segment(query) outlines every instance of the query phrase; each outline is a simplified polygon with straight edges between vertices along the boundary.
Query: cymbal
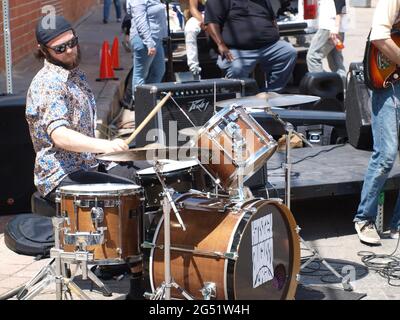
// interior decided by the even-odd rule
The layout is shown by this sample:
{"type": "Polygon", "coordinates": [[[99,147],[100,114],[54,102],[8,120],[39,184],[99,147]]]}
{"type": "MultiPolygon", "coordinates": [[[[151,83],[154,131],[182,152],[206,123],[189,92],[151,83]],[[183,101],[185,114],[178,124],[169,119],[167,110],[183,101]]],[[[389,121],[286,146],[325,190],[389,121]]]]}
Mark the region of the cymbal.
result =
{"type": "Polygon", "coordinates": [[[198,127],[190,127],[179,130],[179,134],[181,134],[185,136],[191,136],[189,137],[196,136],[197,136],[199,131],[202,127],[200,126],[196,126],[198,127]]]}
{"type": "Polygon", "coordinates": [[[153,147],[134,148],[129,150],[109,153],[98,155],[96,158],[100,160],[109,161],[119,162],[134,161],[148,161],[164,159],[177,160],[191,160],[201,158],[205,159],[209,159],[212,154],[212,150],[201,148],[189,147],[184,146],[180,147],[173,147],[151,148],[153,147]]]}
{"type": "Polygon", "coordinates": [[[271,93],[261,93],[257,95],[253,96],[243,97],[234,99],[224,100],[216,102],[216,108],[224,108],[229,107],[233,104],[242,105],[240,106],[251,108],[255,108],[278,107],[285,107],[298,105],[312,103],[319,101],[321,97],[308,95],[288,94],[281,94],[275,93],[269,92],[271,93]]]}

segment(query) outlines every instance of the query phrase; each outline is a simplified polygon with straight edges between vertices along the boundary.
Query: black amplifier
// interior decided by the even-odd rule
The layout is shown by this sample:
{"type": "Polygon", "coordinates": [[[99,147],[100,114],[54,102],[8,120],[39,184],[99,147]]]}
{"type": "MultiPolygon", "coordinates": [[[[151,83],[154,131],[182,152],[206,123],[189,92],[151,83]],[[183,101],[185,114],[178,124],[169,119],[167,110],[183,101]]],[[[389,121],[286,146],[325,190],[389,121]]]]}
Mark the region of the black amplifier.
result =
{"type": "Polygon", "coordinates": [[[135,97],[135,119],[136,127],[142,122],[164,96],[167,92],[172,92],[172,96],[155,116],[136,137],[136,147],[142,147],[148,144],[156,142],[171,146],[176,146],[183,145],[189,138],[178,134],[179,130],[193,126],[187,118],[188,116],[195,126],[202,126],[215,114],[215,102],[228,99],[239,98],[245,96],[254,95],[258,93],[258,88],[255,79],[207,79],[197,81],[177,83],[178,82],[169,82],[154,84],[141,85],[136,88],[135,97]]]}

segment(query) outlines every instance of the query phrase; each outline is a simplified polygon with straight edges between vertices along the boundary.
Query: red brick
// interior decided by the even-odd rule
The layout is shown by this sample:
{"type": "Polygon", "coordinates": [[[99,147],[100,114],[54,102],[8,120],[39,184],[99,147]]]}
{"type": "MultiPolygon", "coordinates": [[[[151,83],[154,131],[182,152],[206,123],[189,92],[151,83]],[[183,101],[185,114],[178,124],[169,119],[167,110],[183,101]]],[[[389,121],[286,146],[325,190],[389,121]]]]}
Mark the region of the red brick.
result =
{"type": "MultiPolygon", "coordinates": [[[[41,9],[46,5],[53,5],[56,9],[57,14],[62,14],[68,19],[74,22],[84,16],[92,6],[98,3],[98,0],[14,0],[9,0],[10,14],[10,27],[12,42],[12,47],[13,63],[16,63],[26,56],[32,54],[36,46],[35,36],[34,32],[37,21],[42,14],[41,9]]],[[[4,71],[4,38],[2,6],[0,4],[0,71],[4,71]]]]}

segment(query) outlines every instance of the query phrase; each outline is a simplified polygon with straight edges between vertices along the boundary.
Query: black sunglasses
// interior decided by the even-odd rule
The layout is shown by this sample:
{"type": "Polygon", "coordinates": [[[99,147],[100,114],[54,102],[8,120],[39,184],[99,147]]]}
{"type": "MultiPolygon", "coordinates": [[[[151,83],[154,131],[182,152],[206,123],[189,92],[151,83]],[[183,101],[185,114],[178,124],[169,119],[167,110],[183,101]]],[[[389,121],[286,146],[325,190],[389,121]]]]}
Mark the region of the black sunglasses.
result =
{"type": "Polygon", "coordinates": [[[75,35],[72,39],[62,44],[52,47],[48,47],[56,52],[56,54],[60,54],[64,53],[67,49],[67,47],[71,49],[78,45],[78,37],[76,36],[75,35]]]}

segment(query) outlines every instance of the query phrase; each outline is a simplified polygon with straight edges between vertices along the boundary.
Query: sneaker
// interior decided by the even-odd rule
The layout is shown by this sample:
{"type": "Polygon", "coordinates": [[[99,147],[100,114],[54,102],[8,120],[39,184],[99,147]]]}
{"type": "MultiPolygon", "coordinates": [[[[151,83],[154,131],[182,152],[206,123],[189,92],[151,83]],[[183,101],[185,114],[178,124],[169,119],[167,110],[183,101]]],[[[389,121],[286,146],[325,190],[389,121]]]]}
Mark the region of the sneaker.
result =
{"type": "Polygon", "coordinates": [[[109,22],[107,20],[103,19],[103,24],[107,24],[109,22]]]}
{"type": "Polygon", "coordinates": [[[360,222],[356,222],[355,224],[355,228],[358,234],[360,241],[369,244],[380,244],[380,237],[377,231],[373,222],[367,221],[364,221],[360,222]]]}
{"type": "Polygon", "coordinates": [[[119,23],[122,21],[121,18],[118,18],[117,21],[119,23]]]}
{"type": "Polygon", "coordinates": [[[393,239],[398,239],[399,237],[399,230],[395,230],[391,229],[390,232],[390,238],[393,239]]]}

